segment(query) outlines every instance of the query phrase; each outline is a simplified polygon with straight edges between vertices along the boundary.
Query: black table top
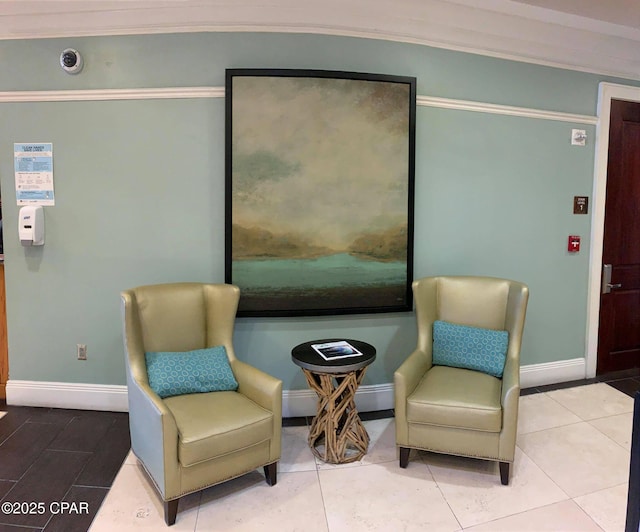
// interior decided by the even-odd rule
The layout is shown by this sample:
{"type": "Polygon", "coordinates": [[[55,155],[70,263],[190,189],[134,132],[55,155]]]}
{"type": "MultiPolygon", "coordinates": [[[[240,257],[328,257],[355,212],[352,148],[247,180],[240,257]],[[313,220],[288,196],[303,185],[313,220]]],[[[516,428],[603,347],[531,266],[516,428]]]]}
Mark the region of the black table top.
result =
{"type": "Polygon", "coordinates": [[[357,370],[365,367],[373,362],[376,357],[376,350],[374,346],[365,342],[357,340],[341,338],[334,338],[332,339],[322,339],[306,342],[298,345],[292,349],[292,359],[294,363],[305,369],[319,373],[344,373],[357,370]],[[314,344],[320,344],[343,341],[345,341],[363,354],[355,356],[326,360],[311,346],[314,344]]]}

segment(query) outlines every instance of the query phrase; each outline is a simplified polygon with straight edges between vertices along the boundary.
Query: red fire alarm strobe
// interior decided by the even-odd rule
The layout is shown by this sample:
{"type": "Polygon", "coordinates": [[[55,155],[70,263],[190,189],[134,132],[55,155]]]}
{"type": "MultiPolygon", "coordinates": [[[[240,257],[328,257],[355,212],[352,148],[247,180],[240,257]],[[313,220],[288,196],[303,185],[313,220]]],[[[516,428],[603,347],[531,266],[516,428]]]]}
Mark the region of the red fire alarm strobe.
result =
{"type": "Polygon", "coordinates": [[[580,250],[580,236],[574,235],[570,235],[568,238],[568,251],[573,253],[581,251],[580,250]]]}

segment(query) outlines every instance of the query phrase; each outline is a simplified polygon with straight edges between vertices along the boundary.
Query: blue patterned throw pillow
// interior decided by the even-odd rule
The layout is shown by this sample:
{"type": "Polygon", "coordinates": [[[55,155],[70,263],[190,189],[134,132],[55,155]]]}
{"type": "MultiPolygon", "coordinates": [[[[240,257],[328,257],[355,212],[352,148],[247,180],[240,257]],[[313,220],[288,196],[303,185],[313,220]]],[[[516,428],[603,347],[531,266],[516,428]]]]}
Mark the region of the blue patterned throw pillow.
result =
{"type": "Polygon", "coordinates": [[[508,332],[461,325],[438,320],[433,323],[433,364],[464,368],[483,372],[496,377],[502,377],[505,363],[508,344],[508,332]]]}
{"type": "Polygon", "coordinates": [[[214,346],[216,347],[185,352],[146,352],[145,357],[150,387],[162,398],[178,395],[216,391],[226,391],[238,389],[238,384],[232,372],[224,346],[214,346]]]}

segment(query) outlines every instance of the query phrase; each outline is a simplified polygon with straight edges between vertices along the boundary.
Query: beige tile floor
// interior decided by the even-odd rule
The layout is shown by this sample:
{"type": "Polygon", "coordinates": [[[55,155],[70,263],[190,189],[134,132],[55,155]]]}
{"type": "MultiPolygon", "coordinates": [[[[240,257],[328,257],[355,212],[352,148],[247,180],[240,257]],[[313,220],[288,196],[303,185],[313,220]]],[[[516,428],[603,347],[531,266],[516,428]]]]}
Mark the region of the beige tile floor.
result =
{"type": "MultiPolygon", "coordinates": [[[[315,459],[306,444],[307,427],[283,427],[283,450],[277,486],[267,487],[260,470],[185,498],[180,503],[174,531],[302,531],[306,532],[409,531],[601,531],[616,532],[624,530],[630,450],[632,398],[603,383],[521,397],[516,457],[509,486],[501,486],[496,463],[413,451],[409,467],[403,470],[398,467],[395,445],[394,420],[390,418],[365,422],[371,441],[368,454],[359,462],[339,466],[327,464],[315,459]]],[[[134,456],[129,454],[91,528],[92,532],[165,529],[161,503],[134,456]]]]}

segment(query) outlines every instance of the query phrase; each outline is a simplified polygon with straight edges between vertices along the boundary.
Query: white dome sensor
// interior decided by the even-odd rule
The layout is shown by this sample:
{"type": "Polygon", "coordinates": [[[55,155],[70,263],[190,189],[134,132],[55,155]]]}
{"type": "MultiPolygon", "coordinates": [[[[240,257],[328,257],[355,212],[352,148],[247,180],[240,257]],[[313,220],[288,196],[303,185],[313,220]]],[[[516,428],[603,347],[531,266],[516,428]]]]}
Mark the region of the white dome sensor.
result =
{"type": "Polygon", "coordinates": [[[60,64],[64,71],[70,74],[77,74],[81,71],[83,66],[83,62],[81,54],[76,50],[71,48],[67,48],[61,53],[60,58],[60,64]]]}

